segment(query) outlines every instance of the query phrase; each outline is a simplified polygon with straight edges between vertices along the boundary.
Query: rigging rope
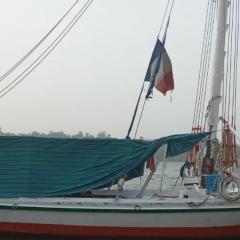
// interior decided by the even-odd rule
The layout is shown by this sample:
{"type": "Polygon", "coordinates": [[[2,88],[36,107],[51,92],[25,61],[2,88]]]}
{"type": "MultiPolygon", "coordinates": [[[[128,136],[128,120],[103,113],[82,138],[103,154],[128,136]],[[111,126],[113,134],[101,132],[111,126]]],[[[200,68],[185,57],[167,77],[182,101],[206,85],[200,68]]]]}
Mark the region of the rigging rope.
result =
{"type": "Polygon", "coordinates": [[[0,91],[0,99],[12,90],[26,78],[29,74],[35,70],[37,66],[39,66],[42,62],[58,45],[69,32],[74,26],[82,16],[91,4],[92,4],[93,0],[88,0],[84,5],[78,12],[70,22],[58,36],[49,46],[48,48],[44,50],[40,56],[32,62],[32,64],[23,71],[18,77],[13,80],[5,87],[0,91]]]}
{"type": "Polygon", "coordinates": [[[209,14],[209,10],[210,0],[208,0],[207,10],[205,18],[205,20],[204,35],[203,40],[201,52],[200,65],[199,69],[198,80],[196,94],[194,109],[194,113],[192,125],[192,128],[197,127],[196,125],[196,121],[198,112],[198,108],[199,104],[198,103],[199,99],[198,98],[198,94],[200,87],[200,81],[202,73],[202,67],[204,55],[205,49],[205,45],[207,29],[207,26],[209,14]]]}
{"type": "MultiPolygon", "coordinates": [[[[163,18],[161,24],[158,34],[158,38],[160,34],[161,33],[164,22],[166,17],[167,11],[169,7],[170,3],[171,0],[168,0],[167,5],[165,9],[163,18]]],[[[173,2],[172,5],[173,7],[173,2]]]]}
{"type": "Polygon", "coordinates": [[[239,0],[233,0],[230,2],[229,9],[227,18],[228,24],[228,30],[226,38],[226,47],[225,68],[225,74],[223,78],[222,91],[222,129],[222,141],[221,148],[223,159],[219,159],[220,163],[224,166],[237,166],[236,141],[236,137],[235,133],[236,127],[236,119],[237,97],[236,99],[237,91],[237,84],[238,72],[237,65],[238,67],[239,49],[239,22],[240,18],[239,13],[239,0]]]}
{"type": "Polygon", "coordinates": [[[236,129],[236,114],[237,100],[236,95],[237,97],[237,87],[238,71],[238,67],[237,69],[238,63],[239,44],[239,6],[239,1],[236,1],[235,14],[235,37],[234,41],[235,41],[234,61],[233,80],[233,100],[232,113],[233,119],[232,126],[235,131],[236,129]]]}
{"type": "Polygon", "coordinates": [[[134,138],[135,140],[139,129],[139,128],[143,113],[144,109],[145,109],[146,99],[147,98],[145,98],[142,108],[139,119],[137,125],[134,136],[134,138]]]}
{"type": "MultiPolygon", "coordinates": [[[[137,113],[141,97],[144,89],[145,83],[145,81],[143,81],[143,83],[138,99],[131,122],[127,133],[126,138],[130,138],[130,136],[133,126],[137,113]]],[[[146,102],[147,98],[148,97],[145,97],[143,105],[142,104],[142,109],[140,115],[137,125],[134,135],[134,139],[136,138],[137,134],[140,124],[142,117],[146,102]]],[[[160,29],[158,33],[157,38],[159,38],[160,33],[162,29],[163,23],[165,19],[167,12],[168,9],[170,4],[170,0],[168,0],[167,5],[165,9],[164,15],[161,24],[160,29]]],[[[168,18],[167,25],[165,31],[166,33],[166,30],[169,24],[170,18],[173,8],[175,0],[172,0],[172,3],[168,14],[168,18]]],[[[150,83],[151,84],[152,84],[151,80],[150,83]]]]}
{"type": "Polygon", "coordinates": [[[206,75],[208,63],[209,55],[210,50],[209,50],[211,35],[212,24],[213,8],[214,10],[213,4],[214,4],[211,0],[211,4],[209,14],[209,18],[207,24],[207,31],[205,47],[204,52],[204,56],[202,68],[202,72],[200,86],[200,91],[198,97],[199,97],[198,108],[197,121],[197,125],[202,127],[200,121],[201,112],[203,108],[204,101],[203,96],[204,87],[206,79],[205,77],[206,75]]]}
{"type": "Polygon", "coordinates": [[[206,95],[208,83],[209,70],[211,57],[212,48],[213,38],[214,27],[216,14],[216,5],[215,3],[214,7],[210,25],[211,25],[209,37],[210,38],[209,41],[208,52],[208,56],[206,64],[206,68],[205,77],[204,86],[202,102],[202,108],[200,110],[201,115],[200,118],[200,123],[202,127],[203,125],[203,130],[205,130],[205,126],[203,122],[204,122],[204,114],[206,102],[206,95]]]}
{"type": "Polygon", "coordinates": [[[227,105],[226,103],[227,112],[227,116],[226,118],[229,123],[231,122],[230,117],[230,113],[231,95],[232,75],[232,61],[233,51],[232,46],[233,48],[233,41],[232,43],[233,37],[233,12],[234,2],[233,0],[230,4],[229,18],[229,22],[228,41],[228,49],[227,66],[226,79],[228,80],[226,97],[227,105]]]}
{"type": "Polygon", "coordinates": [[[216,7],[216,2],[209,0],[208,3],[207,8],[207,12],[205,17],[205,21],[204,34],[201,53],[201,57],[198,77],[197,92],[195,100],[194,113],[192,125],[192,130],[193,132],[198,131],[203,131],[204,119],[204,112],[206,101],[206,92],[208,81],[209,70],[211,53],[212,48],[213,36],[213,30],[215,19],[217,5],[216,7]]]}
{"type": "Polygon", "coordinates": [[[0,77],[0,82],[1,82],[8,76],[22,63],[40,46],[47,38],[59,25],[65,18],[70,12],[77,4],[80,1],[78,0],[74,2],[74,3],[60,19],[47,33],[37,44],[24,55],[21,59],[6,72],[0,77]]]}
{"type": "Polygon", "coordinates": [[[236,48],[235,54],[236,52],[235,59],[235,83],[234,90],[235,88],[234,95],[234,104],[235,102],[234,109],[234,117],[235,115],[234,124],[234,130],[236,130],[236,119],[237,99],[237,89],[238,85],[237,84],[238,74],[238,70],[237,65],[238,67],[239,53],[239,40],[240,22],[240,5],[239,1],[236,1],[237,5],[236,10],[236,37],[235,41],[236,45],[235,50],[236,48]]]}
{"type": "MultiPolygon", "coordinates": [[[[218,164],[233,166],[237,166],[236,143],[236,137],[235,132],[236,128],[237,90],[238,67],[239,53],[239,47],[240,5],[239,0],[230,0],[227,15],[227,23],[228,29],[225,29],[226,33],[225,46],[226,51],[223,68],[222,79],[217,79],[222,82],[221,96],[222,94],[221,105],[222,117],[218,118],[222,120],[222,128],[221,132],[222,136],[218,159],[214,158],[218,164]]],[[[208,11],[206,17],[203,46],[202,50],[199,74],[198,78],[197,93],[195,101],[194,115],[192,129],[193,132],[198,131],[203,131],[202,127],[204,107],[206,95],[206,89],[208,76],[210,57],[211,48],[213,37],[213,27],[215,19],[216,10],[218,6],[219,2],[210,0],[208,2],[208,11]],[[214,3],[216,6],[212,7],[214,3]]],[[[188,153],[187,158],[195,167],[197,159],[197,151],[194,149],[188,153]]],[[[209,153],[214,151],[209,147],[209,153]]]]}
{"type": "Polygon", "coordinates": [[[237,82],[238,72],[237,65],[238,67],[239,49],[239,1],[235,0],[236,1],[232,0],[229,11],[228,19],[229,25],[227,39],[227,47],[226,64],[225,62],[226,68],[226,73],[224,79],[222,94],[223,99],[222,104],[222,113],[224,121],[223,126],[225,128],[225,124],[229,124],[234,130],[236,127],[236,109],[237,105],[236,101],[237,101],[236,95],[237,91],[237,82]]]}
{"type": "MultiPolygon", "coordinates": [[[[134,135],[134,139],[136,138],[139,128],[143,113],[145,108],[146,102],[149,97],[148,98],[149,92],[148,94],[149,90],[149,88],[143,104],[142,108],[137,125],[136,130],[134,135]]],[[[169,26],[170,19],[174,4],[175,0],[173,0],[168,14],[168,19],[166,25],[166,30],[165,28],[163,39],[164,39],[163,46],[164,47],[165,47],[165,43],[167,31],[169,26]]],[[[161,29],[162,31],[163,22],[164,22],[168,7],[169,7],[170,1],[168,1],[167,5],[162,22],[158,35],[158,39],[159,37],[161,29]]],[[[150,85],[152,85],[152,82],[150,82],[150,85]]],[[[153,79],[152,80],[153,82],[153,79]]]]}

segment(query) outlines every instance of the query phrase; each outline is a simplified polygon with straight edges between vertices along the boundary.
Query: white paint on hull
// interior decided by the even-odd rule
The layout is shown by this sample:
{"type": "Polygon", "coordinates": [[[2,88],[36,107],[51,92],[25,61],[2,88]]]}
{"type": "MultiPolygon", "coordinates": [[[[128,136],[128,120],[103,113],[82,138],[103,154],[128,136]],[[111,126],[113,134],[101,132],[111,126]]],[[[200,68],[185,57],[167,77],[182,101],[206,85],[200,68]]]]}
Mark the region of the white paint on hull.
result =
{"type": "Polygon", "coordinates": [[[116,202],[112,199],[53,199],[26,199],[18,200],[9,200],[5,201],[5,205],[2,201],[0,208],[0,222],[23,223],[50,224],[64,225],[87,226],[116,227],[205,227],[211,227],[234,226],[240,225],[240,206],[239,202],[233,204],[221,201],[209,201],[202,206],[192,207],[186,204],[192,200],[141,200],[137,201],[132,199],[116,202]],[[6,207],[11,209],[1,209],[1,207],[6,207]]]}

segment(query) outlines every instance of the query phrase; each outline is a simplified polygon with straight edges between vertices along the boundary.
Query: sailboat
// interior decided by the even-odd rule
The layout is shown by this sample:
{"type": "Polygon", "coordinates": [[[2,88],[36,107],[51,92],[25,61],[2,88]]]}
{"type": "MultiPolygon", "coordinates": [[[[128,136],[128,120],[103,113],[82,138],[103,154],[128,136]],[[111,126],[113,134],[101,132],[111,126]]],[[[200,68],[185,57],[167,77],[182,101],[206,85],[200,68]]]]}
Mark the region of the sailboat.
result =
{"type": "MultiPolygon", "coordinates": [[[[216,47],[215,58],[213,65],[213,83],[206,119],[202,127],[198,117],[202,115],[198,102],[202,102],[201,98],[196,99],[196,109],[192,132],[188,134],[178,134],[160,138],[152,141],[129,139],[133,122],[132,120],[126,139],[63,139],[16,136],[0,136],[0,232],[5,234],[9,233],[60,236],[120,238],[165,238],[210,237],[223,238],[240,237],[240,184],[236,150],[236,133],[235,124],[227,112],[227,103],[223,108],[225,114],[219,118],[220,101],[226,102],[221,98],[224,88],[228,94],[230,88],[224,80],[231,68],[225,63],[228,53],[225,53],[226,42],[232,46],[226,32],[233,32],[229,22],[234,11],[233,5],[237,5],[236,16],[239,16],[239,3],[226,0],[213,1],[216,7],[217,23],[215,42],[216,47]],[[160,162],[166,163],[169,157],[187,152],[186,162],[181,169],[184,188],[180,190],[159,191],[146,189],[160,162]],[[141,189],[131,190],[124,189],[124,182],[143,175],[145,164],[151,170],[141,189]],[[219,120],[223,128],[221,133],[222,139],[220,143],[217,139],[219,120]],[[161,159],[156,156],[159,150],[162,154],[161,159]],[[224,72],[228,67],[228,73],[224,72]]],[[[162,41],[157,41],[145,80],[150,86],[147,96],[151,95],[154,86],[160,91],[164,93],[174,88],[173,77],[170,66],[170,61],[165,49],[166,31],[162,41]]],[[[236,104],[230,101],[235,118],[236,104]]],[[[205,86],[200,80],[199,89],[200,96],[204,95],[200,86],[205,86]]],[[[232,64],[235,75],[237,61],[232,64]]],[[[232,82],[234,91],[237,84],[232,82]]],[[[239,30],[239,23],[234,26],[239,30]]],[[[238,39],[238,32],[234,36],[238,39]]],[[[136,115],[136,107],[133,120],[136,115]]],[[[233,100],[237,98],[234,94],[233,100]]]]}

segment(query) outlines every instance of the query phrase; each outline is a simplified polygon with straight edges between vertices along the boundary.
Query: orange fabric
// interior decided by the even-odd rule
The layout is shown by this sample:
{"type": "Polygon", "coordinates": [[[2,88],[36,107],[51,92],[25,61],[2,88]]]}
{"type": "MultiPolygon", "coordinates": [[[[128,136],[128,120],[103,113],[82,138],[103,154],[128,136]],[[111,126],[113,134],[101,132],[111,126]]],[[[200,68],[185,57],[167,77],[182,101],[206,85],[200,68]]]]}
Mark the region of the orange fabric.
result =
{"type": "Polygon", "coordinates": [[[153,155],[152,157],[149,157],[151,158],[147,161],[146,168],[151,170],[152,171],[156,171],[156,165],[155,160],[153,155]]]}

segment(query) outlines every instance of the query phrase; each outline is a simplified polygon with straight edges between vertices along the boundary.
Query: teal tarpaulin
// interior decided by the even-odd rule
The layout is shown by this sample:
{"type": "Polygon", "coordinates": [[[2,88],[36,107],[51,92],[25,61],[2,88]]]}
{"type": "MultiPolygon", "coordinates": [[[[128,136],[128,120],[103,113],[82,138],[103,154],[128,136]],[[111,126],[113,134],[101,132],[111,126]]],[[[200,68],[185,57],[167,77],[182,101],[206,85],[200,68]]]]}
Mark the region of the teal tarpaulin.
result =
{"type": "Polygon", "coordinates": [[[0,137],[0,198],[17,197],[36,197],[59,196],[67,195],[86,191],[99,188],[103,186],[109,186],[115,182],[123,175],[127,175],[129,179],[141,175],[142,166],[163,144],[168,143],[167,156],[174,156],[180,154],[189,150],[206,136],[207,132],[197,134],[182,134],[165,137],[152,141],[141,141],[126,139],[63,139],[14,136],[9,137],[3,136],[0,137]]]}

